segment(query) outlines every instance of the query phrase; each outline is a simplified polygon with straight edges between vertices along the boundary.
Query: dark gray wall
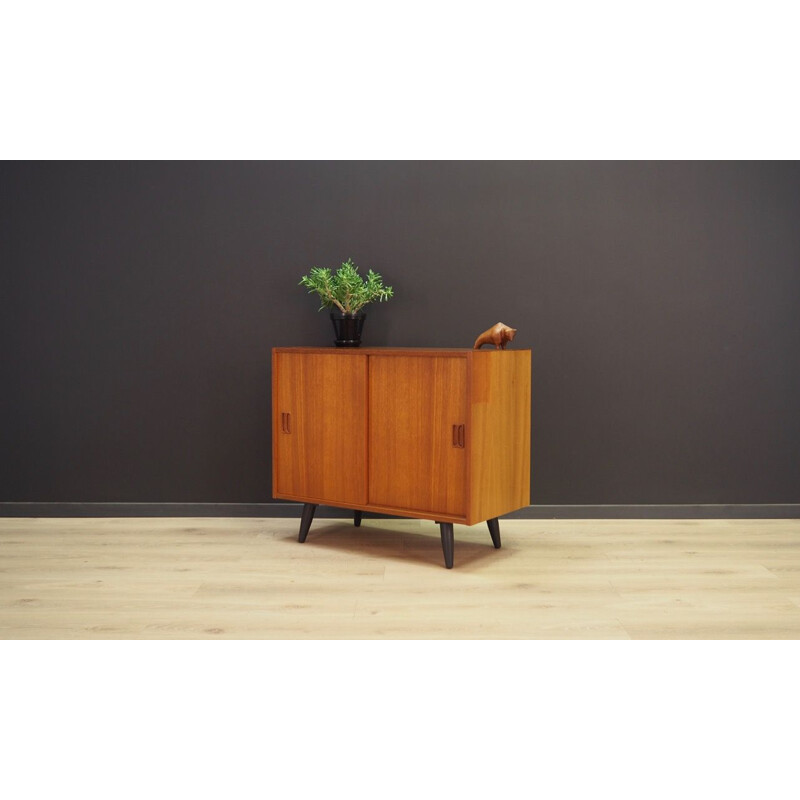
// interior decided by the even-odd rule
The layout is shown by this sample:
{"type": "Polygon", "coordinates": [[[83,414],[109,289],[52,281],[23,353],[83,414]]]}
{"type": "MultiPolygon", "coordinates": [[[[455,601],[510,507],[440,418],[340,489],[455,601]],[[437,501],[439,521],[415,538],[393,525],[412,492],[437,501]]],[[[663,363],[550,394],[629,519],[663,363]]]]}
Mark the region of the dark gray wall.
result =
{"type": "Polygon", "coordinates": [[[533,348],[533,502],[545,504],[798,503],[800,494],[800,168],[797,163],[573,163],[456,162],[94,163],[6,163],[0,166],[0,424],[0,501],[265,502],[271,500],[268,357],[273,345],[332,343],[331,323],[296,281],[311,265],[334,266],[348,257],[382,272],[397,298],[367,311],[366,345],[470,346],[476,334],[499,319],[520,329],[514,346],[533,348]]]}

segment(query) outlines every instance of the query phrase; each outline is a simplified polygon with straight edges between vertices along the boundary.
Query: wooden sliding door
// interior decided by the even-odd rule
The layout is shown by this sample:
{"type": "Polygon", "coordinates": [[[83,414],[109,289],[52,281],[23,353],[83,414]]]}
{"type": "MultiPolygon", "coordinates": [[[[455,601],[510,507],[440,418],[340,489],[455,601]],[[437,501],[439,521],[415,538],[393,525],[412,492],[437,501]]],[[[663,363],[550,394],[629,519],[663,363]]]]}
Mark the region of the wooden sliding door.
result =
{"type": "Polygon", "coordinates": [[[458,516],[466,515],[467,378],[467,357],[428,355],[369,355],[369,503],[373,505],[458,516]]]}
{"type": "Polygon", "coordinates": [[[367,500],[367,475],[366,458],[367,436],[367,356],[353,355],[280,352],[274,356],[273,432],[274,450],[274,494],[310,501],[363,505],[367,500]]]}

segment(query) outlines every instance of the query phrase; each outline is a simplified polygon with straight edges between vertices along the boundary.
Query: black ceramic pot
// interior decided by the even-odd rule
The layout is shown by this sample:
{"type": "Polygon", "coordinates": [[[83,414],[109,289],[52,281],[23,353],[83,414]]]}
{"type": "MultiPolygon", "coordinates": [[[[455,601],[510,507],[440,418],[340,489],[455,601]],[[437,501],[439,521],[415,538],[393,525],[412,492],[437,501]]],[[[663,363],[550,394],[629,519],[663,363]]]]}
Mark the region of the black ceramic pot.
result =
{"type": "Polygon", "coordinates": [[[338,310],[331,312],[330,316],[334,326],[336,336],[335,343],[336,347],[358,347],[361,343],[361,335],[364,322],[366,315],[364,312],[358,312],[354,314],[343,313],[338,310]]]}

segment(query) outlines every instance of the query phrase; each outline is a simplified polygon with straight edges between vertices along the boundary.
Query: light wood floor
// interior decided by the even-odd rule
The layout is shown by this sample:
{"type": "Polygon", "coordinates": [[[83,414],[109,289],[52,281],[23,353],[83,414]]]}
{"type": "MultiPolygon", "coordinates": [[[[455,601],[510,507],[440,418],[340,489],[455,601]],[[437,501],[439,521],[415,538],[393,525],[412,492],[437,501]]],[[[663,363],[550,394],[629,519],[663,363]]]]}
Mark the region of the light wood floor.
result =
{"type": "Polygon", "coordinates": [[[296,519],[0,519],[0,639],[373,639],[658,639],[800,639],[800,520],[659,520],[501,521],[502,550],[493,550],[486,525],[456,526],[455,569],[444,570],[438,529],[433,523],[410,520],[365,520],[359,530],[344,520],[315,520],[306,544],[298,544],[296,519]]]}

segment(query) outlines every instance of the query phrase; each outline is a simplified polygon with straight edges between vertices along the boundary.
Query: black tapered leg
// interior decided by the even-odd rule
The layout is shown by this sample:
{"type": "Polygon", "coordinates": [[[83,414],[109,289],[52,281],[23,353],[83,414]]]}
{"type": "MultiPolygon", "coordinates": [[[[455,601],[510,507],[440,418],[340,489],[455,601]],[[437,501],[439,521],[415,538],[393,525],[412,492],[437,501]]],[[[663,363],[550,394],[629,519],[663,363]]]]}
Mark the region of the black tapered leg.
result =
{"type": "Polygon", "coordinates": [[[360,510],[354,510],[354,527],[360,527],[362,519],[363,512],[360,510]]]}
{"type": "Polygon", "coordinates": [[[495,548],[500,550],[501,544],[499,522],[498,517],[487,520],[488,527],[495,548]]]}
{"type": "Polygon", "coordinates": [[[440,523],[442,545],[445,563],[446,568],[450,569],[453,567],[454,547],[454,535],[452,523],[440,523]]]}
{"type": "Polygon", "coordinates": [[[305,503],[303,509],[298,540],[300,543],[305,542],[309,530],[317,507],[316,504],[305,503]]]}

